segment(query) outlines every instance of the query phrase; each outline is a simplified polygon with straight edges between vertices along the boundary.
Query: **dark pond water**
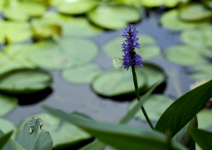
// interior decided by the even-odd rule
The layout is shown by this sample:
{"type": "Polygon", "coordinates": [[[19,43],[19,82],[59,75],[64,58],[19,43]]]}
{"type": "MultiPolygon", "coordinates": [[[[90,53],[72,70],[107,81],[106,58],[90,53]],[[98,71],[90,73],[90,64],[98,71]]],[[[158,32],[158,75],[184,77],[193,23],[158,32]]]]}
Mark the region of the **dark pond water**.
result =
{"type": "MultiPolygon", "coordinates": [[[[94,93],[89,85],[78,85],[70,84],[64,81],[61,76],[61,71],[52,71],[53,80],[54,80],[52,87],[45,92],[50,95],[44,95],[44,99],[34,104],[30,104],[39,96],[39,94],[33,95],[29,97],[22,98],[24,103],[28,103],[28,105],[20,105],[12,112],[5,117],[13,121],[17,125],[25,118],[35,114],[43,111],[40,107],[41,104],[49,105],[58,109],[61,109],[67,112],[79,111],[80,112],[85,113],[90,116],[96,120],[110,122],[117,122],[128,112],[129,101],[114,101],[108,98],[103,98],[94,93]]],[[[189,91],[189,85],[194,81],[187,76],[187,69],[168,62],[163,58],[163,53],[169,46],[182,43],[179,38],[179,33],[177,32],[170,31],[158,25],[158,22],[161,14],[158,11],[150,12],[148,18],[146,13],[142,21],[136,24],[139,33],[151,35],[157,40],[157,44],[161,47],[162,51],[160,55],[148,61],[154,63],[158,65],[163,68],[167,75],[165,91],[163,93],[172,97],[176,98],[180,95],[185,93],[189,91]]],[[[98,64],[101,68],[106,70],[113,67],[112,61],[103,51],[102,46],[109,40],[122,35],[123,30],[119,30],[115,31],[107,31],[102,34],[95,37],[90,38],[99,46],[100,50],[99,56],[97,58],[94,63],[98,64]]],[[[133,119],[129,124],[131,125],[138,126],[148,127],[148,123],[133,119]]]]}

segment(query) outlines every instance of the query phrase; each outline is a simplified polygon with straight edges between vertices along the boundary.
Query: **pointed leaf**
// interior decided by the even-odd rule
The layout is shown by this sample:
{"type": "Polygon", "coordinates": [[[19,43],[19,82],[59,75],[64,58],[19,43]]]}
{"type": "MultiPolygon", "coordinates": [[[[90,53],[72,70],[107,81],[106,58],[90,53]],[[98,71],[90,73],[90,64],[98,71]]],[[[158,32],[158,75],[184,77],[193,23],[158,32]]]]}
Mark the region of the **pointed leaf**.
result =
{"type": "Polygon", "coordinates": [[[0,150],[2,149],[9,140],[13,132],[14,131],[11,131],[5,134],[0,137],[0,150]]]}

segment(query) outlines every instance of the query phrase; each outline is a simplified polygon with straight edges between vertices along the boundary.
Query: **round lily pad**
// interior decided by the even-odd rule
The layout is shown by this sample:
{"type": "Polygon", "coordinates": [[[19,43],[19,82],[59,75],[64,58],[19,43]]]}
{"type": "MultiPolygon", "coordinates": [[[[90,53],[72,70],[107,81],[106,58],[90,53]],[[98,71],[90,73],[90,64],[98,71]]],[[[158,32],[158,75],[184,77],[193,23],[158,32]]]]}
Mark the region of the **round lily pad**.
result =
{"type": "MultiPolygon", "coordinates": [[[[160,51],[160,47],[159,46],[151,45],[155,43],[155,39],[150,36],[146,35],[139,34],[138,36],[139,38],[138,44],[139,43],[141,48],[139,49],[135,49],[136,52],[141,55],[142,59],[145,60],[152,58],[158,55],[159,55],[160,51]]],[[[125,39],[121,37],[114,39],[110,41],[104,45],[104,49],[107,55],[112,58],[113,57],[123,58],[122,57],[122,56],[124,53],[122,51],[122,44],[125,39]]]]}
{"type": "MultiPolygon", "coordinates": [[[[126,71],[125,69],[118,70],[111,70],[100,75],[95,78],[92,83],[92,87],[95,92],[101,95],[108,97],[113,97],[121,95],[124,95],[135,94],[135,88],[134,86],[132,73],[130,70],[126,71]]],[[[139,71],[138,73],[137,71],[138,87],[141,91],[145,86],[146,82],[146,78],[144,74],[139,71]]],[[[136,67],[136,68],[140,69],[137,67],[136,67]]]]}
{"type": "Polygon", "coordinates": [[[13,97],[0,94],[0,116],[3,116],[7,114],[11,111],[17,106],[18,102],[17,98],[13,97]]]}
{"type": "Polygon", "coordinates": [[[95,24],[99,26],[104,28],[113,30],[116,29],[120,29],[125,27],[130,23],[139,21],[141,18],[141,12],[137,9],[133,7],[124,5],[113,5],[109,6],[103,5],[105,6],[99,6],[95,9],[87,13],[88,18],[95,24]]]}
{"type": "Polygon", "coordinates": [[[21,2],[17,1],[12,1],[10,5],[5,8],[4,13],[5,17],[8,19],[18,21],[27,21],[30,17],[34,16],[37,17],[42,15],[46,10],[45,6],[39,3],[38,3],[31,1],[25,1],[21,2]]]}
{"type": "Polygon", "coordinates": [[[203,4],[193,3],[191,3],[186,5],[181,8],[180,7],[179,15],[180,19],[184,20],[185,21],[199,21],[207,19],[211,17],[212,17],[212,13],[211,10],[207,9],[203,4]]]}
{"type": "Polygon", "coordinates": [[[164,82],[164,81],[166,78],[166,76],[164,72],[160,67],[150,63],[143,63],[143,67],[142,69],[138,69],[138,71],[142,71],[141,73],[143,72],[145,75],[147,79],[146,84],[147,88],[149,88],[153,86],[156,82],[160,81],[160,83],[164,82]]]}
{"type": "MultiPolygon", "coordinates": [[[[158,120],[160,117],[164,112],[174,101],[173,99],[169,97],[164,95],[154,94],[155,95],[151,95],[144,104],[144,107],[151,121],[158,121],[158,120]]],[[[146,121],[145,117],[140,109],[136,114],[135,117],[136,118],[146,121]]],[[[136,105],[138,101],[136,100],[138,99],[136,99],[131,102],[129,110],[130,109],[132,109],[134,105],[136,105]]]]}
{"type": "Polygon", "coordinates": [[[44,71],[35,69],[15,69],[0,75],[0,90],[7,93],[18,94],[32,93],[40,91],[50,86],[52,82],[52,79],[50,74],[44,71]]]}
{"type": "Polygon", "coordinates": [[[185,45],[178,45],[170,47],[166,50],[164,55],[167,60],[174,63],[181,65],[185,65],[186,66],[198,64],[205,63],[207,63],[207,60],[203,57],[206,56],[212,56],[212,52],[209,50],[205,48],[201,48],[185,45]]]}
{"type": "Polygon", "coordinates": [[[204,109],[202,110],[197,114],[198,122],[198,128],[205,129],[211,126],[212,126],[212,111],[208,109],[204,109]]]}
{"type": "Polygon", "coordinates": [[[190,0],[140,0],[143,6],[148,7],[157,7],[163,5],[165,5],[167,7],[174,7],[178,4],[181,3],[185,3],[189,1],[190,0]]]}
{"type": "Polygon", "coordinates": [[[6,119],[2,118],[0,118],[0,130],[1,130],[5,133],[7,133],[12,130],[14,131],[12,137],[14,140],[15,138],[16,133],[17,129],[16,131],[16,126],[14,125],[15,124],[10,121],[6,119]]]}
{"type": "Polygon", "coordinates": [[[192,67],[192,70],[195,72],[189,76],[195,80],[199,80],[197,81],[202,80],[207,80],[205,81],[212,79],[212,65],[210,64],[201,64],[203,65],[199,65],[192,67]]]}
{"type": "Polygon", "coordinates": [[[63,1],[56,6],[57,7],[57,11],[60,13],[65,14],[76,15],[83,14],[95,8],[96,6],[97,8],[98,2],[94,0],[76,0],[74,1],[63,1]]]}
{"type": "MultiPolygon", "coordinates": [[[[87,133],[82,130],[73,124],[67,122],[63,122],[58,118],[53,116],[46,113],[41,113],[39,114],[33,115],[42,119],[43,123],[42,129],[44,129],[49,132],[53,140],[53,149],[59,149],[67,147],[83,141],[92,137],[87,133]]],[[[25,123],[28,119],[25,119],[19,126],[19,130],[23,127],[25,123]]]]}
{"type": "Polygon", "coordinates": [[[63,71],[62,74],[63,79],[70,83],[81,84],[87,84],[91,83],[91,82],[95,77],[103,72],[97,65],[92,64],[88,64],[86,65],[82,65],[74,67],[71,68],[63,71]]]}
{"type": "Polygon", "coordinates": [[[87,63],[93,60],[97,56],[98,52],[98,47],[92,41],[83,39],[69,38],[62,38],[56,42],[50,41],[41,42],[39,45],[36,45],[36,48],[41,49],[35,53],[29,55],[30,60],[39,66],[50,69],[62,69],[70,67],[87,63]]]}
{"type": "Polygon", "coordinates": [[[203,39],[206,46],[212,47],[212,41],[211,43],[212,39],[212,26],[208,25],[209,26],[204,26],[199,29],[202,33],[203,35],[203,39]]]}
{"type": "Polygon", "coordinates": [[[171,30],[180,30],[194,28],[198,26],[200,26],[204,25],[209,24],[210,21],[208,20],[197,22],[188,22],[182,21],[179,17],[179,10],[175,9],[174,9],[172,10],[171,10],[165,13],[161,18],[161,20],[160,20],[162,25],[167,28],[171,30]]]}

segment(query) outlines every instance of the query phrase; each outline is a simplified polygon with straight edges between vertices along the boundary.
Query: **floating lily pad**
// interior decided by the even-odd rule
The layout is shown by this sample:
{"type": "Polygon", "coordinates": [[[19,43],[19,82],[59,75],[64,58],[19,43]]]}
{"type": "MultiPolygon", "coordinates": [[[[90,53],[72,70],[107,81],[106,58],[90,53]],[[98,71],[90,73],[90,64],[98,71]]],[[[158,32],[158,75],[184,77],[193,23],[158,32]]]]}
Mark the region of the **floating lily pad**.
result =
{"type": "MultiPolygon", "coordinates": [[[[95,92],[101,95],[108,97],[110,97],[122,95],[135,94],[135,89],[133,81],[132,72],[129,70],[127,71],[124,69],[117,70],[119,69],[115,70],[111,70],[100,75],[95,78],[92,83],[92,87],[95,92]]],[[[146,84],[146,78],[144,74],[139,71],[138,73],[137,71],[138,87],[139,88],[141,92],[142,91],[146,84]]],[[[141,69],[138,67],[136,67],[137,69],[141,69]]]]}
{"type": "Polygon", "coordinates": [[[203,4],[193,3],[189,3],[191,4],[188,4],[180,8],[179,15],[180,19],[184,20],[185,21],[201,21],[212,17],[212,13],[211,10],[207,9],[203,4]]]}
{"type": "Polygon", "coordinates": [[[91,83],[91,82],[95,77],[103,72],[97,65],[91,64],[87,64],[89,65],[84,65],[73,67],[69,69],[63,71],[62,74],[63,79],[70,83],[81,84],[87,84],[91,83]]]}
{"type": "Polygon", "coordinates": [[[18,102],[17,98],[9,96],[7,96],[0,94],[0,116],[3,116],[7,114],[11,111],[17,106],[18,102]]]}
{"type": "MultiPolygon", "coordinates": [[[[42,128],[48,131],[49,131],[50,134],[53,140],[53,149],[59,149],[67,147],[83,141],[87,139],[91,138],[91,136],[76,126],[70,123],[64,122],[63,122],[58,118],[53,116],[46,113],[41,113],[33,116],[39,117],[42,119],[43,123],[43,124],[42,128]]],[[[25,119],[21,124],[20,123],[19,130],[23,127],[24,123],[29,119],[25,119]]]]}
{"type": "MultiPolygon", "coordinates": [[[[155,95],[151,95],[144,104],[145,109],[151,121],[158,121],[158,120],[163,113],[174,101],[172,98],[162,95],[156,94],[155,95]]],[[[146,120],[144,115],[143,114],[141,110],[140,110],[136,113],[135,118],[137,118],[145,121],[146,120]]],[[[136,99],[132,101],[130,105],[130,109],[132,109],[134,105],[136,105],[138,101],[136,100],[138,99],[136,99]]]]}
{"type": "Polygon", "coordinates": [[[199,22],[186,22],[182,21],[179,17],[179,10],[175,9],[172,10],[171,10],[165,13],[161,18],[161,20],[160,20],[163,26],[171,30],[180,30],[194,28],[198,26],[202,26],[207,24],[211,21],[207,20],[199,22]]]}
{"type": "Polygon", "coordinates": [[[200,0],[202,1],[205,6],[206,4],[206,8],[207,7],[210,9],[212,9],[212,1],[210,0],[200,0]]]}
{"type": "Polygon", "coordinates": [[[57,11],[63,14],[77,15],[86,13],[87,12],[95,8],[96,6],[97,8],[98,2],[94,0],[75,0],[73,1],[63,1],[59,3],[56,7],[57,7],[57,11]]]}
{"type": "Polygon", "coordinates": [[[15,139],[16,131],[16,126],[10,121],[6,119],[2,118],[0,118],[0,129],[5,133],[6,133],[12,130],[14,131],[12,137],[14,139],[15,139]]]}
{"type": "Polygon", "coordinates": [[[210,26],[204,26],[199,29],[202,33],[203,34],[203,38],[205,39],[203,39],[206,46],[212,47],[212,41],[211,43],[212,39],[212,26],[208,25],[210,26]]]}
{"type": "Polygon", "coordinates": [[[42,18],[37,18],[32,20],[32,25],[34,29],[40,28],[40,27],[53,24],[58,25],[62,28],[62,32],[64,36],[70,36],[68,35],[77,36],[93,36],[99,34],[103,32],[103,29],[102,29],[91,24],[89,22],[85,17],[70,17],[63,15],[57,14],[53,12],[46,12],[45,15],[44,14],[42,18]]]}
{"type": "Polygon", "coordinates": [[[55,43],[52,41],[47,41],[36,44],[35,47],[39,49],[41,51],[38,51],[29,55],[30,60],[39,66],[50,69],[60,69],[67,68],[72,66],[84,64],[94,60],[98,53],[98,48],[92,41],[83,39],[69,38],[62,38],[55,43]]]}
{"type": "Polygon", "coordinates": [[[205,81],[212,79],[212,65],[210,64],[201,64],[203,65],[199,65],[192,67],[192,70],[195,71],[192,75],[189,76],[195,80],[207,80],[205,81]]]}
{"type": "Polygon", "coordinates": [[[88,13],[87,15],[90,20],[95,24],[99,26],[104,28],[113,30],[116,29],[120,29],[125,27],[130,23],[139,21],[141,18],[141,12],[137,9],[136,8],[124,5],[112,5],[110,6],[99,6],[95,9],[89,12],[88,13]]]}
{"type": "Polygon", "coordinates": [[[141,8],[141,6],[142,6],[140,1],[136,0],[114,0],[111,2],[110,0],[111,4],[113,1],[113,4],[123,4],[136,7],[137,8],[141,8]]]}
{"type": "MultiPolygon", "coordinates": [[[[139,38],[138,44],[139,43],[141,48],[139,49],[135,49],[137,53],[141,55],[143,60],[146,60],[154,57],[158,55],[159,55],[160,51],[160,47],[159,46],[151,45],[155,43],[155,39],[150,36],[146,35],[139,34],[138,36],[139,38]]],[[[113,39],[104,45],[104,49],[107,55],[112,58],[113,57],[123,58],[122,57],[122,56],[124,53],[122,51],[122,44],[125,39],[121,37],[118,38],[114,39],[113,39]]]]}
{"type": "Polygon", "coordinates": [[[206,56],[212,56],[212,52],[209,50],[205,48],[191,47],[193,46],[183,45],[177,45],[170,47],[166,50],[164,55],[167,60],[174,63],[181,65],[189,66],[190,65],[200,64],[203,63],[207,63],[207,60],[203,57],[206,56]]]}
{"type": "Polygon", "coordinates": [[[7,42],[10,43],[14,43],[23,42],[29,40],[31,37],[32,39],[32,33],[30,27],[28,23],[15,22],[5,21],[1,21],[0,19],[0,27],[2,30],[0,36],[0,43],[5,43],[6,38],[7,40],[7,42]]]}
{"type": "Polygon", "coordinates": [[[10,5],[5,8],[4,13],[5,17],[8,19],[18,21],[26,21],[31,17],[35,16],[36,17],[41,16],[46,10],[45,6],[41,4],[31,1],[25,1],[21,2],[17,1],[12,1],[10,5]]]}
{"type": "Polygon", "coordinates": [[[17,69],[10,71],[0,75],[0,90],[3,91],[7,93],[22,94],[28,93],[32,93],[40,91],[50,86],[52,81],[51,76],[49,73],[39,70],[35,69],[17,69]]]}
{"type": "Polygon", "coordinates": [[[146,85],[147,83],[147,88],[151,88],[156,82],[160,81],[161,83],[164,82],[165,78],[166,80],[166,76],[163,70],[157,66],[153,64],[149,63],[143,63],[144,68],[143,66],[142,70],[140,69],[138,69],[138,71],[142,71],[141,74],[143,71],[146,76],[147,80],[146,83],[147,81],[146,85]]]}
{"type": "Polygon", "coordinates": [[[204,109],[202,110],[197,114],[198,120],[198,128],[206,129],[207,128],[211,126],[212,126],[212,111],[208,109],[204,109]]]}
{"type": "Polygon", "coordinates": [[[181,3],[185,3],[189,1],[190,0],[140,0],[143,6],[148,7],[157,7],[163,5],[165,5],[167,7],[174,7],[178,4],[181,3]]]}

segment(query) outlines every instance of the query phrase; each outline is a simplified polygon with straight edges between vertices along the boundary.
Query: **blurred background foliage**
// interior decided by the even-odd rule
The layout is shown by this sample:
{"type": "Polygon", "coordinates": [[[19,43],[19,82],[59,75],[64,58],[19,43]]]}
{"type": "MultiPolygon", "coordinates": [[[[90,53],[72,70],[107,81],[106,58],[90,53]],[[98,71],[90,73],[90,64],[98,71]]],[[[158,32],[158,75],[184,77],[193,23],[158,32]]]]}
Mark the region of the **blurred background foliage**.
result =
{"type": "MultiPolygon", "coordinates": [[[[121,36],[122,30],[131,23],[138,25],[149,18],[151,18],[151,12],[159,16],[154,19],[154,23],[169,33],[178,35],[182,43],[176,42],[164,50],[161,46],[158,38],[143,33],[139,35],[139,42],[142,47],[136,51],[143,57],[144,63],[144,68],[136,68],[138,79],[138,85],[141,94],[145,93],[156,81],[161,80],[161,87],[158,87],[159,93],[152,95],[149,100],[145,105],[150,113],[150,119],[157,121],[159,117],[163,112],[174,100],[173,98],[163,94],[167,80],[172,77],[164,70],[164,66],[158,61],[153,64],[151,60],[158,57],[162,57],[169,63],[178,65],[185,69],[192,82],[197,81],[196,87],[212,78],[212,42],[212,28],[211,24],[212,12],[212,0],[96,0],[0,0],[0,7],[1,16],[0,21],[0,115],[0,129],[6,133],[12,129],[16,131],[12,137],[15,138],[18,130],[14,123],[7,119],[2,118],[18,106],[22,104],[26,105],[40,102],[36,98],[45,99],[50,93],[52,85],[59,80],[53,73],[59,70],[62,78],[67,84],[80,85],[89,85],[88,94],[95,92],[99,101],[106,98],[118,101],[133,100],[135,97],[131,73],[124,70],[118,70],[112,69],[112,65],[108,68],[101,67],[100,63],[94,62],[104,55],[107,60],[113,57],[122,57],[121,46],[123,39],[121,36]],[[106,42],[98,43],[96,39],[103,39],[108,36],[106,42]],[[108,34],[117,32],[116,36],[111,36],[108,34]],[[33,96],[36,100],[30,100],[33,96]]],[[[45,128],[51,133],[54,142],[53,149],[63,149],[71,146],[76,149],[93,140],[92,137],[74,125],[67,123],[63,123],[49,114],[37,114],[43,119],[45,128]]],[[[200,122],[199,128],[207,128],[211,126],[212,122],[207,120],[212,120],[211,102],[209,101],[203,110],[197,115],[200,122]]],[[[144,121],[144,116],[139,111],[135,117],[144,121]]],[[[40,111],[32,111],[28,110],[28,117],[40,111]]],[[[134,101],[128,103],[129,110],[134,105],[134,101]]],[[[78,93],[83,92],[78,87],[78,93]]],[[[57,99],[63,100],[58,95],[57,99]]],[[[77,99],[75,96],[70,99],[77,99]]],[[[84,102],[81,99],[81,106],[84,102]]],[[[70,113],[74,110],[69,109],[70,113]]],[[[61,86],[61,89],[66,88],[61,86]]]]}

